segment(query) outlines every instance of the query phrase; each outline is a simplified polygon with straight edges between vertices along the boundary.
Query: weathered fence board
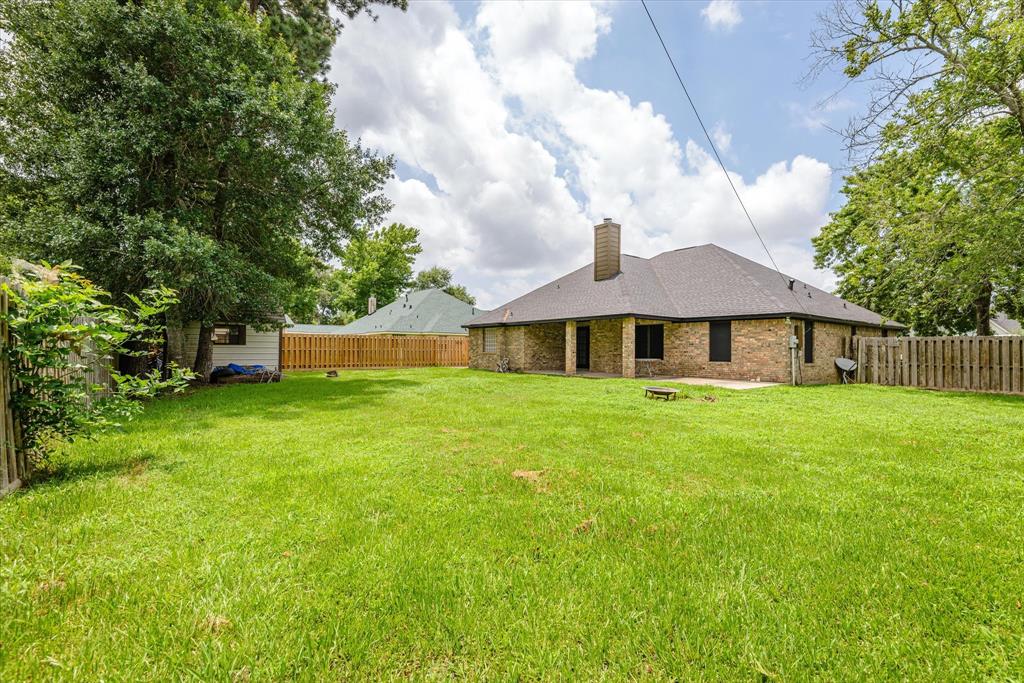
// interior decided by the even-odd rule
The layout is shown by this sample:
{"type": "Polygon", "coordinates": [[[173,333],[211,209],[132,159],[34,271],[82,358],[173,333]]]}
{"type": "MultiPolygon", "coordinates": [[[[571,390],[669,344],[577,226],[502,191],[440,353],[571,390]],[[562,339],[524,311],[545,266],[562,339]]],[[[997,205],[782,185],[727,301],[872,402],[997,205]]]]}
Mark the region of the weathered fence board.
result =
{"type": "Polygon", "coordinates": [[[0,316],[5,319],[0,319],[0,424],[0,478],[0,496],[18,488],[27,474],[27,465],[26,456],[21,446],[21,437],[20,426],[16,423],[11,404],[11,398],[14,391],[14,381],[4,349],[9,342],[9,330],[5,320],[9,305],[8,297],[5,291],[0,290],[0,316]]]}
{"type": "Polygon", "coordinates": [[[858,382],[939,389],[1024,394],[1024,337],[988,337],[958,336],[954,337],[905,337],[901,338],[855,337],[858,382]]]}
{"type": "Polygon", "coordinates": [[[424,335],[340,335],[286,333],[282,337],[283,370],[368,369],[443,366],[448,367],[459,367],[468,365],[469,359],[468,336],[424,335]]]}

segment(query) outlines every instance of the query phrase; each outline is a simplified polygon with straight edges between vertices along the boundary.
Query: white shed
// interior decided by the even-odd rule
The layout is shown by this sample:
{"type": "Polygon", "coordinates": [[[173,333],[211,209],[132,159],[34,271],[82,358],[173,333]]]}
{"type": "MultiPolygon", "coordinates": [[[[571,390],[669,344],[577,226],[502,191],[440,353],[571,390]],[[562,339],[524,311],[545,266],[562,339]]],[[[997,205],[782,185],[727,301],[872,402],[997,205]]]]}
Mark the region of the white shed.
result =
{"type": "MultiPolygon", "coordinates": [[[[228,323],[218,323],[214,326],[212,354],[213,367],[224,366],[230,363],[246,366],[253,365],[263,365],[269,369],[280,370],[281,360],[281,330],[258,330],[252,325],[228,323]]],[[[199,325],[196,321],[184,326],[184,357],[188,363],[195,358],[198,344],[199,325]]]]}

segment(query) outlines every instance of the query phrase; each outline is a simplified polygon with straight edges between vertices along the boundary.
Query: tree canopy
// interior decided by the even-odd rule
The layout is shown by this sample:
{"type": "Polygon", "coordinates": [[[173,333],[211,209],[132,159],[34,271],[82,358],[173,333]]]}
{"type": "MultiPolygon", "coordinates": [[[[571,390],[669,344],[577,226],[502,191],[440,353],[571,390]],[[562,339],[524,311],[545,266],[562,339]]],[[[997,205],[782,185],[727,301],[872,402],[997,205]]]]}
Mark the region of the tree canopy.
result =
{"type": "Polygon", "coordinates": [[[330,55],[335,39],[344,26],[341,17],[353,19],[362,12],[376,19],[372,5],[376,4],[397,7],[404,10],[407,6],[407,0],[235,0],[236,4],[245,6],[253,14],[261,13],[266,16],[271,33],[282,38],[293,51],[298,69],[304,77],[322,76],[326,73],[330,55]]]}
{"type": "Polygon", "coordinates": [[[443,290],[450,295],[471,305],[476,305],[476,300],[462,284],[453,284],[453,274],[449,269],[439,266],[433,266],[417,273],[410,287],[415,290],[435,288],[443,290]]]}
{"type": "Polygon", "coordinates": [[[1024,256],[1024,5],[1008,0],[859,1],[855,3],[837,2],[814,37],[821,68],[840,63],[849,78],[870,81],[872,95],[867,111],[846,129],[846,140],[858,169],[848,177],[843,191],[848,201],[814,241],[817,265],[833,267],[840,277],[839,293],[926,332],[973,330],[988,335],[992,306],[1016,315],[1024,308],[1021,298],[1024,256]]]}
{"type": "Polygon", "coordinates": [[[311,284],[314,263],[342,256],[349,238],[365,235],[391,208],[379,191],[391,173],[392,160],[374,157],[334,128],[329,86],[306,79],[299,73],[287,44],[269,34],[259,16],[217,0],[154,0],[142,4],[111,0],[55,0],[37,3],[0,0],[0,27],[13,37],[0,53],[0,203],[0,241],[25,258],[52,261],[72,260],[118,301],[149,287],[164,286],[177,290],[180,301],[173,315],[204,325],[194,366],[204,375],[209,373],[208,327],[217,320],[260,323],[284,309],[296,289],[311,284]]]}
{"type": "Polygon", "coordinates": [[[297,295],[291,309],[291,315],[297,322],[327,324],[344,324],[367,314],[369,296],[374,296],[381,307],[396,300],[399,294],[409,286],[416,257],[423,250],[418,242],[419,230],[398,223],[380,229],[363,231],[352,238],[341,252],[341,267],[321,266],[318,280],[297,295]]]}

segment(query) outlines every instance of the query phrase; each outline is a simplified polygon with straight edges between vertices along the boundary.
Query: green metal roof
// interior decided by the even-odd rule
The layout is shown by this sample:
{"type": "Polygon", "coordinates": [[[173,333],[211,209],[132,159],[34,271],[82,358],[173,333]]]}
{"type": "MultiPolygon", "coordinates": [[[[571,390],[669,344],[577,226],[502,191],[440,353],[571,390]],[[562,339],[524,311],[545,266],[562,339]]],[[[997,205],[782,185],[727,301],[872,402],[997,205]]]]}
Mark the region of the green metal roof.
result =
{"type": "Polygon", "coordinates": [[[374,313],[358,319],[338,329],[337,334],[453,334],[464,335],[468,333],[462,326],[477,316],[487,312],[453,297],[439,289],[416,290],[402,295],[394,302],[380,308],[374,313]]]}

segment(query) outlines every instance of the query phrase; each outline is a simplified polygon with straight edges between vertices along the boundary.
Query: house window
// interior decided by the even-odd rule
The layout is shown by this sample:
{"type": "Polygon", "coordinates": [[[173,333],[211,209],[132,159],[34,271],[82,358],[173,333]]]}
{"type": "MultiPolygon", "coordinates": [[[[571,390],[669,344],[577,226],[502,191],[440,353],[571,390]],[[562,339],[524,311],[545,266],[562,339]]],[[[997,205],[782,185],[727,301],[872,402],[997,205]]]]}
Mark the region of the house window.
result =
{"type": "Polygon", "coordinates": [[[635,342],[634,355],[636,359],[664,359],[664,324],[652,324],[650,325],[635,325],[635,342]]]}
{"type": "Polygon", "coordinates": [[[214,326],[212,337],[212,343],[216,345],[246,345],[246,325],[242,324],[218,324],[214,326]]]}
{"type": "Polygon", "coordinates": [[[497,353],[497,330],[492,328],[483,328],[483,345],[485,353],[497,353]]]}
{"type": "Polygon", "coordinates": [[[851,337],[856,337],[857,335],[857,328],[855,325],[851,325],[850,330],[851,337]]]}
{"type": "Polygon", "coordinates": [[[711,321],[709,324],[709,360],[715,362],[731,362],[731,321],[711,321]]]}
{"type": "Polygon", "coordinates": [[[888,337],[888,332],[890,331],[886,328],[883,328],[882,331],[882,337],[888,337]]]}
{"type": "Polygon", "coordinates": [[[814,321],[810,320],[804,321],[804,362],[810,364],[814,362],[814,321]]]}

